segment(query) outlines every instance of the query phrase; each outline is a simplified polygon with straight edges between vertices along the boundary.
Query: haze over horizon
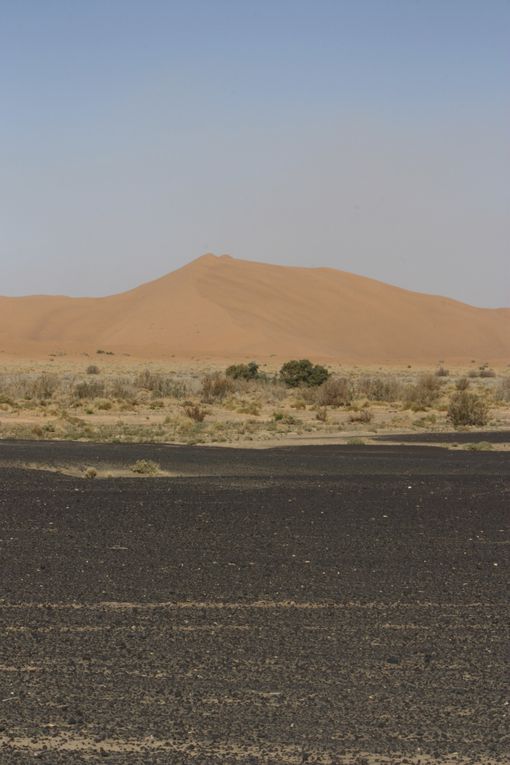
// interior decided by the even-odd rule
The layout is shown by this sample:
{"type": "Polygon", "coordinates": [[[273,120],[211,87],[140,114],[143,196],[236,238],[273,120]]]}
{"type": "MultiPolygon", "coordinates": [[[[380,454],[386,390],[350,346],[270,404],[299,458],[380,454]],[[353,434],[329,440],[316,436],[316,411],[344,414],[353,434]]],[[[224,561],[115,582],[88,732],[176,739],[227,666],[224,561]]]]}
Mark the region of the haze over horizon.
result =
{"type": "Polygon", "coordinates": [[[6,2],[0,11],[0,166],[0,254],[2,295],[44,294],[103,295],[118,293],[169,273],[206,252],[283,265],[333,267],[415,291],[443,295],[477,306],[510,306],[509,252],[510,232],[510,106],[508,97],[510,5],[505,1],[433,0],[422,4],[393,0],[234,3],[229,0],[174,2],[130,0],[68,2],[6,2]]]}

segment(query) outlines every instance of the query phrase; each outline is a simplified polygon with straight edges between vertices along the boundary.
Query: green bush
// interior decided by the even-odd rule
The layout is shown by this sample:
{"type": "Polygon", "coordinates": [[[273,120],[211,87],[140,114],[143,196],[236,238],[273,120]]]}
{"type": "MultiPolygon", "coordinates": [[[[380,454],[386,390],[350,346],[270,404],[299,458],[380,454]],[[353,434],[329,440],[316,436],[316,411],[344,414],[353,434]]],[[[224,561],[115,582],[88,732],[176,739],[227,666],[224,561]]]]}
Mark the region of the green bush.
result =
{"type": "Polygon", "coordinates": [[[246,364],[242,364],[244,363],[229,366],[225,372],[226,376],[234,379],[253,380],[260,379],[262,375],[259,370],[259,365],[253,361],[246,364]]]}
{"type": "Polygon", "coordinates": [[[292,360],[285,363],[280,370],[280,379],[289,387],[297,387],[301,386],[312,387],[320,386],[329,378],[330,374],[324,366],[318,365],[314,365],[306,358],[301,360],[292,360]]]}
{"type": "Polygon", "coordinates": [[[488,423],[489,409],[487,402],[477,395],[466,390],[456,392],[451,398],[448,408],[448,417],[455,428],[463,426],[483,426],[488,423]]]}

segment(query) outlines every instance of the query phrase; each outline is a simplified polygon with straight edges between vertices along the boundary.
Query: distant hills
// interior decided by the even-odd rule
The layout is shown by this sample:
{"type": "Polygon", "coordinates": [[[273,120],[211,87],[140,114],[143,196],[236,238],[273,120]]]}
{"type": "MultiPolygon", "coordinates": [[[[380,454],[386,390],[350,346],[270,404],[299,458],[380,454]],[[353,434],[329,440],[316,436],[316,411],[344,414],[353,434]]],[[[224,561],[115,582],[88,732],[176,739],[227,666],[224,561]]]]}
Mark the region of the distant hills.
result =
{"type": "Polygon", "coordinates": [[[272,265],[207,254],[165,276],[124,293],[100,298],[74,298],[59,296],[0,297],[0,351],[30,357],[61,351],[68,354],[93,353],[98,349],[150,358],[187,357],[247,358],[306,357],[361,363],[461,362],[473,360],[510,362],[510,308],[479,309],[448,298],[413,292],[331,268],[305,268],[272,265]]]}

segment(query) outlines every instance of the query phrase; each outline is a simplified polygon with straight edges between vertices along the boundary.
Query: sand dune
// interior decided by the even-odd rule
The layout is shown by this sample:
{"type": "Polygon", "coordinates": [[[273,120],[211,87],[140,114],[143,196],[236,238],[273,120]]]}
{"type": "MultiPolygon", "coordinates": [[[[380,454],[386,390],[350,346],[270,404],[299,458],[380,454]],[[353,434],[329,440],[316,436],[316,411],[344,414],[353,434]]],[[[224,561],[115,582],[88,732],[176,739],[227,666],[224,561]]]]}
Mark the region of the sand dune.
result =
{"type": "Polygon", "coordinates": [[[326,268],[294,268],[238,260],[227,256],[204,255],[181,269],[125,293],[101,298],[73,298],[58,296],[0,297],[0,352],[32,357],[59,351],[70,354],[93,353],[99,348],[144,357],[165,358],[173,354],[179,357],[303,357],[365,363],[427,362],[480,360],[510,362],[510,309],[480,309],[443,297],[412,292],[338,270],[326,268]]]}

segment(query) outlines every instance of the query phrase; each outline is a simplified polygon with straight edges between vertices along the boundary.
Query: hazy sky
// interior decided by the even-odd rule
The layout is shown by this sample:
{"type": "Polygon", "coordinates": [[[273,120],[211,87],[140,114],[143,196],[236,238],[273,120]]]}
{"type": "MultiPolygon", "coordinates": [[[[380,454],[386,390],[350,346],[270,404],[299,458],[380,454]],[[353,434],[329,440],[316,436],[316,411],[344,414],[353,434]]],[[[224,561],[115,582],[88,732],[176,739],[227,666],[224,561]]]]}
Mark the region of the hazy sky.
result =
{"type": "Polygon", "coordinates": [[[333,266],[420,291],[441,293],[482,306],[510,305],[510,0],[0,0],[0,294],[58,292],[78,295],[114,293],[159,276],[208,251],[281,264],[333,266]]]}

